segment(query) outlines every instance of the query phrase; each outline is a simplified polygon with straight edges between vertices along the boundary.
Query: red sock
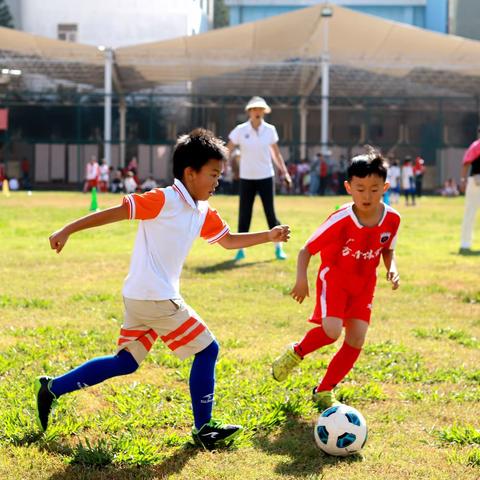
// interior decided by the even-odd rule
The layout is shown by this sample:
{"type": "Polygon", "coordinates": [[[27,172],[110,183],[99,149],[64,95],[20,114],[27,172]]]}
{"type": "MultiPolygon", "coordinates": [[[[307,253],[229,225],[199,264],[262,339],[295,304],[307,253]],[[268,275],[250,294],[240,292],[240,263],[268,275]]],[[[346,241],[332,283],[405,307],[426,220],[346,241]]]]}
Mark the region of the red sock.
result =
{"type": "Polygon", "coordinates": [[[345,342],[332,359],[328,367],[325,375],[319,386],[317,387],[316,391],[331,391],[341,380],[342,381],[352,368],[361,353],[361,349],[355,348],[345,342]]]}
{"type": "Polygon", "coordinates": [[[303,339],[298,343],[294,347],[295,352],[303,358],[303,357],[312,352],[324,346],[335,342],[336,340],[329,337],[325,332],[322,326],[314,328],[307,332],[303,339]]]}

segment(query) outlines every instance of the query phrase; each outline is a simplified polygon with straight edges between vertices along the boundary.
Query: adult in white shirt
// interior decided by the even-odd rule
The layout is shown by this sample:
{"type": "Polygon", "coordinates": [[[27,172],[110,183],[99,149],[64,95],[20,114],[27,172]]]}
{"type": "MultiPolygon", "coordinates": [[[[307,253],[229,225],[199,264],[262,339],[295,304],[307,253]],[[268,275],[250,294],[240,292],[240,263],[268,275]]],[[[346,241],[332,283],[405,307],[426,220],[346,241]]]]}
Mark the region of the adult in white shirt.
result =
{"type": "MultiPolygon", "coordinates": [[[[271,112],[271,108],[262,97],[252,97],[244,109],[248,114],[249,118],[247,122],[238,125],[229,133],[228,149],[232,152],[237,146],[240,150],[239,174],[240,178],[239,191],[240,190],[238,232],[249,232],[253,207],[256,194],[260,194],[269,229],[281,224],[275,215],[274,202],[275,183],[274,178],[275,172],[273,167],[272,160],[287,183],[291,185],[291,179],[278,145],[279,138],[275,126],[264,121],[264,115],[271,112]]],[[[281,243],[275,245],[276,259],[286,259],[281,243]]],[[[240,260],[245,258],[244,249],[239,249],[234,260],[240,260]]]]}

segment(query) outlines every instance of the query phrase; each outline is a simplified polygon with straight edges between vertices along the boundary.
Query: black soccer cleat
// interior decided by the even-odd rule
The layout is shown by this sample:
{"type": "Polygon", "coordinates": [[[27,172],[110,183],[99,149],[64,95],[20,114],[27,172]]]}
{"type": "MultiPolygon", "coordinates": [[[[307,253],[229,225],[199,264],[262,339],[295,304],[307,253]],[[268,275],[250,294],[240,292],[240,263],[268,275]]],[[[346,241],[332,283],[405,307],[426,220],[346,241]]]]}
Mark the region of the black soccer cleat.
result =
{"type": "Polygon", "coordinates": [[[217,420],[210,420],[210,422],[206,423],[198,430],[195,427],[191,433],[196,444],[208,450],[214,450],[220,447],[230,444],[243,427],[239,425],[224,424],[217,420]]]}
{"type": "Polygon", "coordinates": [[[49,415],[57,399],[54,394],[50,391],[49,384],[52,379],[51,377],[42,376],[36,378],[34,382],[34,390],[36,398],[36,404],[37,422],[43,431],[47,431],[49,415]]]}

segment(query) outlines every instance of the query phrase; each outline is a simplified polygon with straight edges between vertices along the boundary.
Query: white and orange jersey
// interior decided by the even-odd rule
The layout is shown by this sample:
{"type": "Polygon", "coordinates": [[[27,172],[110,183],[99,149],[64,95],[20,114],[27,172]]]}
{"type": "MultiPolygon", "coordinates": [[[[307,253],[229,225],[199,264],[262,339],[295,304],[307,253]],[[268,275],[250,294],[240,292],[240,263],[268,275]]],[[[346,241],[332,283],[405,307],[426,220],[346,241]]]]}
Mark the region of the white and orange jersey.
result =
{"type": "Polygon", "coordinates": [[[207,201],[195,202],[181,182],[175,178],[174,184],[166,188],[157,188],[143,194],[131,194],[124,197],[124,203],[129,207],[129,218],[142,220],[139,225],[131,261],[130,270],[123,287],[123,296],[134,300],[166,300],[180,297],[179,280],[184,262],[195,239],[200,236],[210,243],[216,243],[229,232],[229,226],[224,222],[216,211],[210,207],[207,201]]]}
{"type": "Polygon", "coordinates": [[[312,256],[321,251],[322,267],[327,266],[336,267],[347,274],[363,276],[375,275],[382,251],[395,248],[400,220],[400,216],[398,212],[388,205],[384,205],[384,213],[378,224],[372,228],[361,225],[353,210],[353,202],[330,215],[326,221],[322,224],[306,243],[306,247],[312,256]]]}

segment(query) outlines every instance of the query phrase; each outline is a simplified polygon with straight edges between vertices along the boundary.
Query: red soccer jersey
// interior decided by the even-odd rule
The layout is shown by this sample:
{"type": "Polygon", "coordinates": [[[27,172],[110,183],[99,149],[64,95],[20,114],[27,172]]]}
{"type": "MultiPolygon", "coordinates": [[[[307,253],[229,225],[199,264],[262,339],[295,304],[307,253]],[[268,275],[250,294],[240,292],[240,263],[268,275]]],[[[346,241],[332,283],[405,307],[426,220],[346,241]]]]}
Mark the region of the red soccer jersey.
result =
{"type": "Polygon", "coordinates": [[[314,255],[321,251],[322,267],[327,266],[334,267],[338,270],[345,273],[363,277],[375,276],[377,267],[379,263],[382,250],[395,248],[400,220],[400,214],[388,205],[384,205],[384,213],[377,226],[371,227],[362,226],[358,220],[353,210],[353,202],[330,215],[326,221],[322,224],[306,243],[309,253],[314,255]]]}

